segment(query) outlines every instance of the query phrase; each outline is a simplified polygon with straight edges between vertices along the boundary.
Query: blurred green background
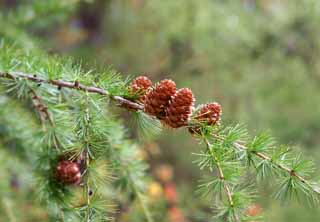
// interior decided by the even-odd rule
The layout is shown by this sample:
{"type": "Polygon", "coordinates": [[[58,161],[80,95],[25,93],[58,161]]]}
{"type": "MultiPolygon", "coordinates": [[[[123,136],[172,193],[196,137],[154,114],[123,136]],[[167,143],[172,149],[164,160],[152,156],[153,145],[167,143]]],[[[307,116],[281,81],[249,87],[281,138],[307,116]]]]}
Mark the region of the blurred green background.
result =
{"type": "MultiPolygon", "coordinates": [[[[228,123],[238,122],[246,124],[253,134],[268,128],[280,143],[289,143],[301,150],[306,156],[315,160],[320,170],[320,66],[320,0],[119,0],[98,0],[86,1],[74,0],[56,1],[0,0],[1,13],[0,24],[0,36],[21,42],[25,47],[39,47],[51,53],[71,56],[82,62],[85,68],[112,66],[125,75],[135,76],[143,74],[155,81],[165,78],[170,78],[177,82],[178,87],[190,87],[195,94],[197,104],[214,101],[221,103],[223,108],[223,122],[228,123]]],[[[179,205],[188,221],[209,221],[206,214],[198,212],[199,207],[206,206],[206,201],[201,199],[195,191],[200,174],[192,160],[196,158],[191,154],[197,150],[196,143],[184,132],[173,133],[169,130],[164,130],[155,143],[145,142],[152,171],[156,171],[157,165],[168,164],[174,170],[174,179],[179,195],[179,205]]],[[[259,191],[262,196],[257,202],[266,216],[265,221],[282,222],[310,222],[319,221],[320,210],[312,209],[293,203],[283,205],[270,197],[275,188],[266,183],[261,185],[259,191]]],[[[135,135],[134,128],[131,135],[135,135]]]]}

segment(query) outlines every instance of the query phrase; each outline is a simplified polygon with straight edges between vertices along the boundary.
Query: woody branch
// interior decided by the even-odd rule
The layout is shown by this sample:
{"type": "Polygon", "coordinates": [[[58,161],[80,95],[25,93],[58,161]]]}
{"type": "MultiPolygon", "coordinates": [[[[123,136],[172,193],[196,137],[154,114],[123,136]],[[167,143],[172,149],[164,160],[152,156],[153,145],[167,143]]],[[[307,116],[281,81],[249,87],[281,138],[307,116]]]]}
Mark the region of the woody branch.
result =
{"type": "MultiPolygon", "coordinates": [[[[144,110],[144,105],[131,101],[120,96],[116,96],[112,95],[107,91],[101,88],[93,86],[88,86],[81,84],[77,81],[72,82],[68,81],[60,80],[55,80],[45,79],[34,74],[29,74],[21,72],[6,72],[0,71],[0,78],[5,78],[14,80],[18,78],[22,78],[38,83],[44,83],[53,85],[59,88],[68,88],[76,90],[84,91],[90,93],[94,93],[106,96],[117,103],[121,107],[128,109],[135,110],[144,110]]],[[[294,177],[303,183],[309,186],[315,193],[320,194],[320,191],[311,185],[311,183],[305,178],[298,174],[293,170],[282,164],[273,162],[274,165],[285,172],[289,173],[293,177],[294,177]]],[[[256,156],[261,159],[263,159],[272,162],[272,158],[265,154],[258,152],[251,152],[256,156]]],[[[247,148],[239,142],[234,143],[234,148],[246,150],[247,148]]],[[[213,135],[217,139],[222,140],[225,139],[216,135],[213,135]]]]}

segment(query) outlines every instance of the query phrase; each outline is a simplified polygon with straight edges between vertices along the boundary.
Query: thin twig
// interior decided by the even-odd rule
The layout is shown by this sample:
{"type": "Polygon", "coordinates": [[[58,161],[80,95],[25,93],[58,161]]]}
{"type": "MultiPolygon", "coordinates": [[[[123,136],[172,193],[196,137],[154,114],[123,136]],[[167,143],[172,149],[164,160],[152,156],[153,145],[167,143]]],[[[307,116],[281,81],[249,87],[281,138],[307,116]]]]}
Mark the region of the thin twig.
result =
{"type": "Polygon", "coordinates": [[[37,110],[42,127],[44,133],[45,132],[47,131],[46,124],[46,118],[47,118],[44,113],[43,110],[44,107],[39,98],[36,94],[34,90],[31,90],[31,93],[32,97],[31,95],[32,102],[34,106],[35,109],[37,110]]]}
{"type": "MultiPolygon", "coordinates": [[[[207,148],[207,149],[210,153],[210,154],[214,159],[218,173],[219,179],[224,182],[223,183],[227,198],[229,203],[232,208],[234,207],[234,203],[230,187],[226,180],[221,166],[217,158],[212,151],[210,142],[209,142],[207,138],[203,137],[204,140],[206,144],[207,148]]],[[[237,214],[233,211],[233,214],[235,221],[239,221],[239,218],[237,214]]]]}
{"type": "MultiPolygon", "coordinates": [[[[310,187],[315,193],[320,194],[320,191],[315,188],[312,185],[308,180],[298,174],[292,169],[280,163],[279,163],[272,161],[272,158],[265,154],[260,152],[254,151],[250,151],[251,153],[255,155],[261,159],[271,162],[273,165],[286,172],[291,176],[296,178],[303,183],[310,187]]],[[[233,144],[235,148],[242,150],[248,150],[248,147],[247,147],[239,142],[234,142],[233,144]]],[[[220,136],[213,134],[212,136],[217,139],[222,141],[224,138],[220,136]]]]}
{"type": "Polygon", "coordinates": [[[4,72],[0,71],[0,77],[3,78],[13,79],[20,78],[24,78],[37,83],[45,83],[50,84],[56,86],[60,88],[69,88],[87,92],[91,93],[95,93],[106,96],[115,101],[121,106],[129,109],[138,110],[143,110],[144,106],[140,104],[131,101],[119,96],[110,95],[110,93],[105,90],[104,89],[93,86],[88,86],[81,84],[78,81],[72,82],[61,80],[50,80],[42,78],[36,75],[24,73],[22,72],[4,72]]]}
{"type": "Polygon", "coordinates": [[[89,131],[90,117],[89,108],[87,90],[86,92],[86,100],[85,119],[85,141],[84,158],[86,170],[86,178],[85,183],[84,190],[86,193],[87,208],[86,213],[86,221],[89,222],[90,222],[90,207],[91,203],[89,179],[88,170],[90,162],[89,149],[90,149],[89,136],[90,138],[89,131]]]}
{"type": "MultiPolygon", "coordinates": [[[[51,115],[47,107],[44,103],[41,97],[37,94],[35,90],[31,89],[30,90],[31,98],[34,106],[38,113],[41,123],[44,132],[48,131],[47,130],[46,125],[46,121],[48,121],[51,126],[54,127],[54,125],[55,125],[51,115]]],[[[59,149],[60,144],[59,140],[55,134],[54,135],[54,140],[53,140],[55,148],[58,149],[59,149]]]]}

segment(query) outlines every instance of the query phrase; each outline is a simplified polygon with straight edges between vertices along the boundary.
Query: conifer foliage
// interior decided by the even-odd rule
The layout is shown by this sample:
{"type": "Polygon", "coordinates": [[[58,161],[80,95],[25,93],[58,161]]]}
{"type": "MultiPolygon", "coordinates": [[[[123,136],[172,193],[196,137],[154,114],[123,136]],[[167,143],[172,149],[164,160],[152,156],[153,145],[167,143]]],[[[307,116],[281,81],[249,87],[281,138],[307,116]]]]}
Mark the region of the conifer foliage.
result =
{"type": "Polygon", "coordinates": [[[195,99],[191,90],[186,88],[177,89],[175,82],[167,79],[153,85],[147,77],[138,77],[129,83],[125,81],[114,70],[107,70],[99,73],[85,72],[72,61],[48,56],[38,51],[25,51],[2,41],[0,53],[1,111],[0,119],[9,129],[3,133],[12,140],[21,141],[18,147],[22,158],[32,166],[37,185],[37,193],[47,205],[50,218],[57,221],[105,221],[111,218],[117,205],[113,206],[110,202],[125,204],[139,203],[147,221],[153,221],[152,213],[148,208],[148,202],[143,194],[146,186],[146,165],[138,156],[138,147],[131,141],[127,139],[120,120],[112,115],[109,110],[110,102],[139,115],[148,114],[147,121],[160,121],[169,128],[185,128],[190,135],[199,142],[199,148],[195,148],[197,158],[196,162],[200,169],[204,171],[204,177],[199,186],[199,190],[205,196],[212,197],[214,214],[220,221],[236,221],[257,220],[246,213],[249,205],[254,200],[256,193],[252,184],[247,181],[248,172],[254,172],[258,181],[270,177],[274,183],[275,197],[282,200],[292,197],[304,198],[313,204],[318,204],[320,191],[318,185],[313,182],[314,170],[311,162],[302,160],[301,155],[293,154],[287,146],[279,146],[266,132],[252,138],[243,125],[223,125],[221,119],[221,106],[215,102],[194,107],[195,99]],[[29,116],[18,115],[12,111],[18,109],[29,116]],[[30,108],[35,115],[30,116],[30,108]]]}

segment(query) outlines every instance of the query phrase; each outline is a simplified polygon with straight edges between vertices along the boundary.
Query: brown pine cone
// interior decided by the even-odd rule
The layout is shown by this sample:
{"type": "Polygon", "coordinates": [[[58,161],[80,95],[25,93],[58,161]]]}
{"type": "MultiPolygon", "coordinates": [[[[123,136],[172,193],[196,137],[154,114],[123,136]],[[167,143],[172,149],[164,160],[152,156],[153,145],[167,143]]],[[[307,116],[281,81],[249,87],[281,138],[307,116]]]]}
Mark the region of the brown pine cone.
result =
{"type": "Polygon", "coordinates": [[[182,88],[176,92],[165,111],[166,115],[164,122],[166,124],[173,128],[178,128],[187,124],[192,113],[194,102],[195,100],[193,94],[191,90],[187,88],[182,88]]]}
{"type": "Polygon", "coordinates": [[[145,103],[144,101],[145,107],[144,105],[145,112],[151,115],[158,117],[159,119],[163,119],[165,115],[165,109],[168,105],[171,98],[176,92],[176,86],[175,82],[171,80],[165,79],[156,84],[154,88],[147,92],[145,96],[145,103]]]}
{"type": "Polygon", "coordinates": [[[152,86],[152,82],[151,81],[148,77],[144,76],[138,76],[138,77],[132,80],[129,86],[129,88],[132,93],[139,93],[144,92],[152,86]]]}
{"type": "Polygon", "coordinates": [[[144,76],[139,76],[132,80],[132,81],[129,86],[129,92],[133,94],[134,95],[138,94],[139,98],[137,99],[139,100],[142,102],[143,102],[145,98],[144,94],[145,95],[148,89],[152,86],[152,82],[148,77],[144,76]]]}
{"type": "Polygon", "coordinates": [[[222,112],[220,103],[215,102],[211,103],[202,105],[197,114],[195,117],[198,121],[204,122],[209,125],[213,125],[219,122],[221,117],[222,112]]]}
{"type": "MultiPolygon", "coordinates": [[[[220,124],[219,123],[221,118],[222,112],[221,106],[219,103],[215,102],[207,104],[205,104],[201,105],[197,112],[195,117],[193,118],[203,124],[210,125],[220,124]]],[[[188,129],[192,133],[200,133],[200,127],[193,127],[188,129]]]]}
{"type": "Polygon", "coordinates": [[[79,164],[76,163],[68,160],[62,160],[57,164],[55,174],[57,180],[62,183],[69,185],[78,185],[81,181],[81,175],[80,168],[79,164]]]}

